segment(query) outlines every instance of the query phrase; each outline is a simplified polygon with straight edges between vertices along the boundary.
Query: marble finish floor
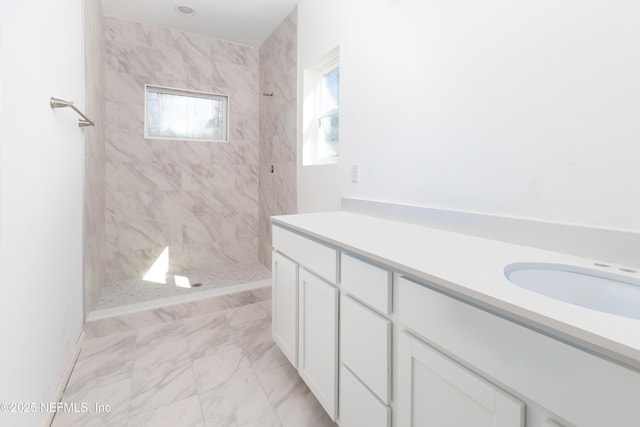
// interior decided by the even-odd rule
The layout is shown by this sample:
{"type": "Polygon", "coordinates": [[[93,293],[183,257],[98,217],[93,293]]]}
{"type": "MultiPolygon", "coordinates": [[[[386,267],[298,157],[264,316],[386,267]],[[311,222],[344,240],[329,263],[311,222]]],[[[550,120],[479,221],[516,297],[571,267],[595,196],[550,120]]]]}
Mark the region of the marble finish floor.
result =
{"type": "Polygon", "coordinates": [[[266,300],[213,313],[164,322],[156,325],[84,340],[81,351],[63,395],[62,402],[77,410],[58,411],[51,427],[83,426],[124,427],[152,426],[191,427],[270,427],[275,426],[290,427],[337,426],[328,417],[320,405],[271,338],[271,300],[266,300]]]}
{"type": "Polygon", "coordinates": [[[170,275],[167,285],[141,280],[130,280],[106,284],[103,289],[97,305],[96,310],[125,306],[125,305],[190,294],[232,285],[270,279],[272,274],[265,266],[258,262],[253,263],[231,264],[217,267],[208,271],[192,272],[185,276],[191,284],[202,283],[200,287],[184,288],[176,286],[174,277],[170,275]]]}

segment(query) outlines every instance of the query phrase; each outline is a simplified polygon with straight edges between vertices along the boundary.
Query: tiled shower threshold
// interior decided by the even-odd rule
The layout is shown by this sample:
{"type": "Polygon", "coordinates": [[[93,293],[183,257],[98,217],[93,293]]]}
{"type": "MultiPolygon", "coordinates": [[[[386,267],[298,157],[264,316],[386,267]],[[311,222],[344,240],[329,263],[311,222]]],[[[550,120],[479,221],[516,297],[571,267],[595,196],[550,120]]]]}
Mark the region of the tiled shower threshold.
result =
{"type": "Polygon", "coordinates": [[[172,296],[134,303],[126,304],[119,306],[93,310],[88,314],[86,320],[88,322],[117,316],[127,314],[167,307],[173,305],[186,303],[213,297],[228,295],[244,291],[248,291],[271,286],[271,279],[265,279],[246,283],[242,283],[224,286],[192,293],[172,296]]]}
{"type": "Polygon", "coordinates": [[[256,289],[261,287],[270,286],[271,272],[263,265],[255,261],[254,263],[234,264],[219,266],[203,272],[192,272],[188,277],[190,283],[199,285],[192,288],[184,288],[173,285],[177,278],[169,275],[167,284],[152,283],[141,279],[122,281],[105,285],[96,309],[88,314],[86,321],[95,320],[129,313],[165,307],[171,305],[185,303],[207,298],[256,289]]]}

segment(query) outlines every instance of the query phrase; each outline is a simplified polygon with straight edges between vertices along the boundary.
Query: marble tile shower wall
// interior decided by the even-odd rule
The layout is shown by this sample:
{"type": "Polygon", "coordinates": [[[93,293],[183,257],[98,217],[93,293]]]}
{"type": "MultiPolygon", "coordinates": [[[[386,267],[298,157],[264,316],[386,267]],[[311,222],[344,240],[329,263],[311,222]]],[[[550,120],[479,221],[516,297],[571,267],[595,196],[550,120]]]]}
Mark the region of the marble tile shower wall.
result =
{"type": "Polygon", "coordinates": [[[165,247],[169,247],[171,272],[178,273],[206,270],[221,264],[255,261],[258,257],[258,120],[259,58],[257,49],[184,32],[105,17],[106,75],[105,111],[106,115],[105,147],[106,151],[106,282],[140,278],[165,247]],[[144,83],[230,95],[230,143],[218,143],[195,141],[155,140],[144,139],[144,83]]]}
{"type": "Polygon", "coordinates": [[[105,268],[104,264],[105,254],[105,159],[104,136],[104,98],[105,88],[104,65],[104,19],[100,0],[89,0],[84,2],[85,26],[85,103],[84,107],[88,116],[96,122],[96,126],[85,128],[84,133],[85,138],[84,199],[84,223],[83,256],[84,309],[86,314],[96,307],[105,279],[105,268]]]}
{"type": "Polygon", "coordinates": [[[297,62],[297,12],[295,9],[274,31],[260,48],[260,92],[274,95],[260,97],[260,168],[259,235],[260,239],[259,260],[270,268],[271,262],[271,233],[269,217],[273,215],[296,213],[297,209],[296,142],[297,62]]]}

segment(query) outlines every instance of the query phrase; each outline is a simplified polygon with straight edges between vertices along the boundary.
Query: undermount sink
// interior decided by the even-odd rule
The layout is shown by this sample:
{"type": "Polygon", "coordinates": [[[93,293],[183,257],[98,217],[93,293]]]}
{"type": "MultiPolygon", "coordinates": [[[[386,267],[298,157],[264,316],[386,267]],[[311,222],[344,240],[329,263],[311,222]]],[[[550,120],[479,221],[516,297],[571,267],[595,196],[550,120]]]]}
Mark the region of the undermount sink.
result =
{"type": "Polygon", "coordinates": [[[507,266],[504,271],[506,277],[512,283],[526,289],[561,301],[612,314],[631,318],[640,319],[640,279],[620,275],[606,271],[559,264],[535,263],[515,263],[507,266]]]}

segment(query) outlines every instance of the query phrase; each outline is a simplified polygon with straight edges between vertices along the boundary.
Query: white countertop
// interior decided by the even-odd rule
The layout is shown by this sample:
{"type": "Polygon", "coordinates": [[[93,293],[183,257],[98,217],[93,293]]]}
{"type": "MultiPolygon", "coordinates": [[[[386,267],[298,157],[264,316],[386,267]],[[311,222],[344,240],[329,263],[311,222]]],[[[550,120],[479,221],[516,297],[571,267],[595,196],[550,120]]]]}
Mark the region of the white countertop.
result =
{"type": "Polygon", "coordinates": [[[303,233],[385,265],[399,272],[430,283],[467,300],[588,350],[630,366],[640,369],[640,320],[618,316],[562,302],[527,290],[509,282],[503,273],[506,265],[518,262],[534,262],[568,264],[598,270],[595,260],[425,227],[342,211],[272,217],[272,222],[303,233]]]}

